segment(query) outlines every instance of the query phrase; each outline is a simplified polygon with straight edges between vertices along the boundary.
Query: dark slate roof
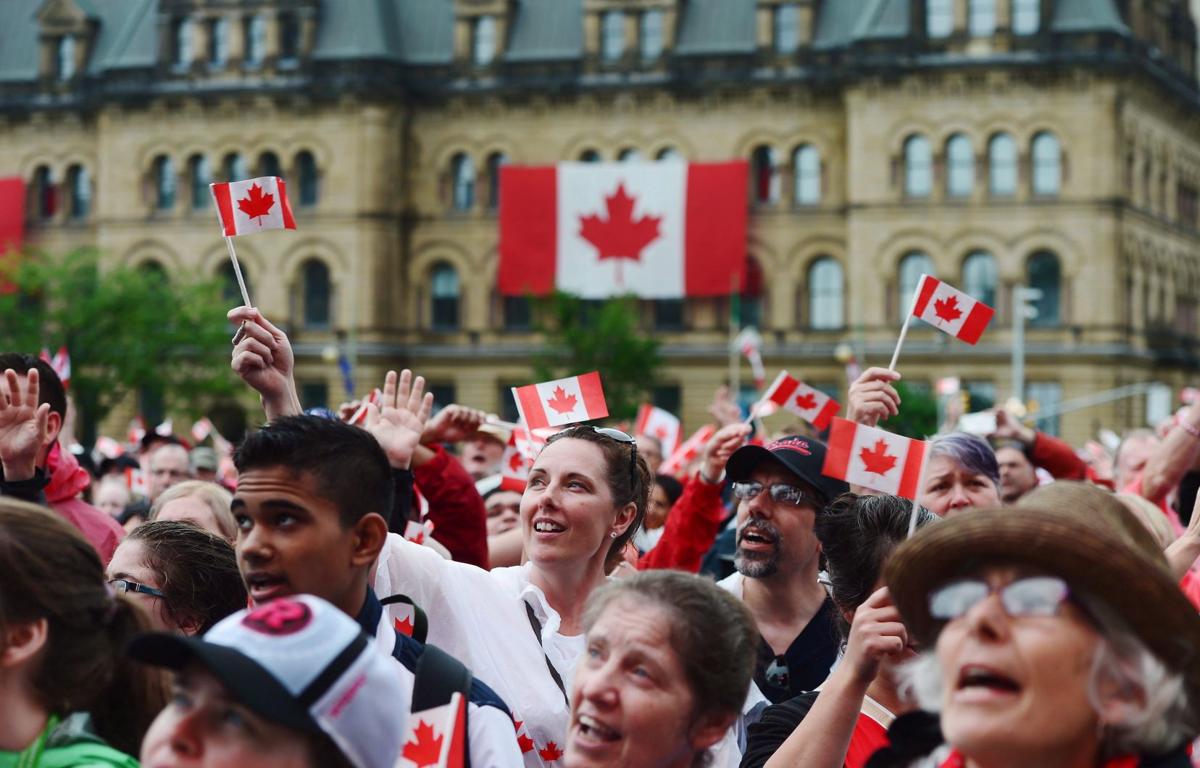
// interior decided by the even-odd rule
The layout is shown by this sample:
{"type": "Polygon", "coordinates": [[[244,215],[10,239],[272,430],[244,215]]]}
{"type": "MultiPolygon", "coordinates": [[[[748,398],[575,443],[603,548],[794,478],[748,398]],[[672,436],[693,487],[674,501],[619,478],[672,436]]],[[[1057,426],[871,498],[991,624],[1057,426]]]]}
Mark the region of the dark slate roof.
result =
{"type": "Polygon", "coordinates": [[[75,0],[82,10],[99,22],[99,31],[88,67],[88,72],[93,75],[106,70],[152,67],[156,64],[158,49],[158,0],[75,0]]]}
{"type": "Polygon", "coordinates": [[[581,0],[519,0],[512,23],[505,60],[516,62],[581,59],[583,52],[583,13],[581,0]]]}
{"type": "Polygon", "coordinates": [[[6,0],[4,11],[4,22],[0,26],[0,81],[15,81],[32,80],[37,77],[38,55],[38,25],[34,15],[41,4],[41,0],[6,0]]]}
{"type": "Polygon", "coordinates": [[[320,12],[317,37],[313,57],[318,60],[383,60],[413,64],[443,64],[452,61],[454,10],[452,0],[323,0],[320,12]]]}
{"type": "Polygon", "coordinates": [[[1051,27],[1056,32],[1107,31],[1130,35],[1130,30],[1122,20],[1119,12],[1115,6],[1115,0],[1057,0],[1051,27]]]}
{"type": "Polygon", "coordinates": [[[682,55],[709,55],[754,53],[756,49],[755,3],[749,2],[732,2],[728,0],[689,0],[680,6],[682,14],[674,53],[682,55]]]}
{"type": "Polygon", "coordinates": [[[909,33],[911,12],[909,0],[871,0],[862,12],[855,29],[855,38],[862,39],[905,38],[909,33]]]}

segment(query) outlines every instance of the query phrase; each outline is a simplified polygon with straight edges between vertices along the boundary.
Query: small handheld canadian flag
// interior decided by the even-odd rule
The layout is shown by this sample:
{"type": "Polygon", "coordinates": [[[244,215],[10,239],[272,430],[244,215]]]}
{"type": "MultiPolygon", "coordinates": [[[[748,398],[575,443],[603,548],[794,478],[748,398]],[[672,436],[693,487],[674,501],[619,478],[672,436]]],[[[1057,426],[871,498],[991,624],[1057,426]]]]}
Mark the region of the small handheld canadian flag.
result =
{"type": "Polygon", "coordinates": [[[460,692],[453,692],[449,703],[411,713],[408,719],[407,734],[401,754],[395,764],[396,768],[461,768],[465,760],[465,700],[460,692]]]}
{"type": "Polygon", "coordinates": [[[523,493],[527,483],[529,471],[537,452],[536,438],[531,440],[523,428],[517,427],[512,430],[501,461],[501,481],[500,485],[502,489],[523,493]]]}
{"type": "Polygon", "coordinates": [[[930,275],[923,274],[918,285],[913,312],[914,316],[959,339],[973,345],[977,343],[982,333],[995,313],[994,309],[930,275]]]}
{"type": "Polygon", "coordinates": [[[791,376],[785,371],[781,371],[763,396],[763,400],[771,402],[803,418],[819,430],[825,430],[841,406],[838,402],[819,390],[810,386],[791,376]]]}
{"type": "Polygon", "coordinates": [[[710,424],[703,426],[694,433],[659,466],[659,474],[675,476],[682,472],[687,466],[699,453],[716,432],[716,427],[710,424]]]}
{"type": "Polygon", "coordinates": [[[606,417],[608,412],[598,371],[511,389],[523,422],[531,430],[549,427],[557,427],[606,417]]]}
{"type": "Polygon", "coordinates": [[[669,456],[674,453],[681,439],[682,426],[679,419],[673,414],[665,410],[647,403],[640,406],[635,426],[635,434],[651,436],[657,439],[661,445],[662,456],[669,456]]]}
{"type": "Polygon", "coordinates": [[[210,186],[224,236],[229,237],[275,229],[297,229],[286,193],[286,185],[283,179],[275,176],[266,176],[247,180],[212,184],[210,186]]]}
{"type": "Polygon", "coordinates": [[[40,359],[48,363],[58,376],[63,385],[64,389],[69,389],[69,384],[71,377],[71,363],[69,354],[66,346],[61,346],[55,354],[51,356],[47,348],[43,347],[40,355],[40,359]]]}
{"type": "Polygon", "coordinates": [[[886,493],[913,499],[918,495],[927,442],[908,438],[839,418],[834,418],[829,436],[828,447],[822,473],[845,481],[851,484],[863,486],[886,493]]]}

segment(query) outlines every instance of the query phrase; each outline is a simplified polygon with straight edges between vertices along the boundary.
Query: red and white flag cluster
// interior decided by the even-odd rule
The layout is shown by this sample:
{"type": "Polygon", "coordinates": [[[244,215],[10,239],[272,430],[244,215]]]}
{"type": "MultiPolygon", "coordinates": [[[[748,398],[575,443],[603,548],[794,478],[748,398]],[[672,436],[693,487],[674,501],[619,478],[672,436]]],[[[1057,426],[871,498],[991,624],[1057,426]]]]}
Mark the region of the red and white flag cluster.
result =
{"type": "Polygon", "coordinates": [[[535,433],[531,437],[522,426],[511,429],[510,437],[501,460],[501,488],[522,493],[524,492],[528,479],[528,475],[537,454],[545,444],[545,438],[535,433]]]}
{"type": "Polygon", "coordinates": [[[806,420],[819,430],[825,430],[841,406],[838,402],[819,390],[806,384],[790,375],[785,371],[781,371],[763,396],[763,400],[773,403],[806,420]]]}
{"type": "Polygon", "coordinates": [[[211,184],[210,187],[224,236],[229,237],[276,229],[296,229],[296,225],[287,196],[285,182],[281,177],[268,176],[246,180],[211,184]]]}
{"type": "Polygon", "coordinates": [[[835,417],[829,436],[828,448],[822,472],[826,475],[844,480],[853,485],[864,486],[884,493],[915,499],[918,491],[927,445],[925,441],[907,438],[882,430],[835,417]]]}
{"type": "Polygon", "coordinates": [[[58,376],[63,385],[64,389],[69,389],[69,384],[71,377],[71,363],[69,354],[66,347],[62,345],[52,357],[47,348],[43,347],[39,356],[41,360],[49,364],[58,376]]]}
{"type": "Polygon", "coordinates": [[[559,427],[609,416],[598,371],[576,376],[512,388],[514,399],[523,422],[531,430],[559,427]]]}
{"type": "Polygon", "coordinates": [[[961,340],[973,345],[977,343],[982,333],[994,315],[995,310],[954,287],[927,274],[923,274],[918,284],[913,315],[941,330],[961,340]]]}
{"type": "Polygon", "coordinates": [[[640,406],[635,425],[635,435],[643,435],[656,438],[660,443],[663,457],[667,457],[673,454],[682,439],[682,426],[680,421],[675,415],[664,409],[646,403],[640,406]]]}
{"type": "Polygon", "coordinates": [[[708,423],[696,431],[660,465],[659,474],[678,476],[700,453],[716,431],[716,427],[708,423]]]}

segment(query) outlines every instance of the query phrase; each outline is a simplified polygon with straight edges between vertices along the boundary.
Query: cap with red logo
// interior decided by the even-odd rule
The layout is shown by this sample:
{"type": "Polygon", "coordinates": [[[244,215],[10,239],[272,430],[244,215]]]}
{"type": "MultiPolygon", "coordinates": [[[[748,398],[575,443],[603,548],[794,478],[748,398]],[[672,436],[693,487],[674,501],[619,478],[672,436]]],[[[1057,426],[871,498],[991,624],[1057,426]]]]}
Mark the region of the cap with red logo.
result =
{"type": "Polygon", "coordinates": [[[778,464],[821,493],[827,504],[850,489],[844,481],[822,475],[822,470],[827,450],[823,443],[803,436],[792,435],[782,437],[764,446],[754,445],[744,445],[731,455],[725,468],[728,478],[735,482],[749,482],[751,473],[765,462],[778,464]]]}
{"type": "Polygon", "coordinates": [[[352,764],[360,768],[391,768],[401,752],[412,692],[389,658],[378,650],[355,621],[326,601],[308,594],[283,598],[232,614],[214,626],[202,639],[159,633],[140,635],[130,644],[129,656],[141,662],[177,670],[197,662],[219,679],[236,701],[275,724],[301,731],[328,735],[352,764]]]}

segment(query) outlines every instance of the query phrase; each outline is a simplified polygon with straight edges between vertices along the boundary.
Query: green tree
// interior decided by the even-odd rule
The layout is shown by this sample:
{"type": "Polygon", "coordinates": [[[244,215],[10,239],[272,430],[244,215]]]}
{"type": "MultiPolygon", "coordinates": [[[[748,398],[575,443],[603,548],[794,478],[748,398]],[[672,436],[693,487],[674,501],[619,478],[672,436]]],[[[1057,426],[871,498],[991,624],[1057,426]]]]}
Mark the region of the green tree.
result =
{"type": "Polygon", "coordinates": [[[169,281],[161,270],[103,266],[98,252],[83,248],[63,255],[29,254],[6,277],[17,289],[0,295],[0,349],[35,353],[43,347],[53,350],[66,345],[71,359],[70,393],[78,410],[79,438],[88,445],[94,441],[98,424],[123,399],[139,392],[159,393],[168,409],[200,415],[211,402],[235,391],[228,364],[230,331],[218,284],[177,276],[169,281]]]}
{"type": "Polygon", "coordinates": [[[596,370],[600,372],[610,417],[629,420],[635,416],[639,404],[647,400],[661,361],[658,352],[658,342],[642,334],[638,329],[639,320],[636,302],[631,296],[599,301],[588,301],[569,294],[558,293],[536,302],[536,328],[544,334],[545,350],[534,358],[535,373],[539,380],[554,379],[596,370]]]}
{"type": "Polygon", "coordinates": [[[934,396],[922,388],[912,388],[902,381],[896,383],[895,387],[901,399],[899,414],[879,424],[880,427],[894,433],[912,438],[921,439],[936,434],[938,427],[937,423],[938,413],[937,402],[934,396]]]}

